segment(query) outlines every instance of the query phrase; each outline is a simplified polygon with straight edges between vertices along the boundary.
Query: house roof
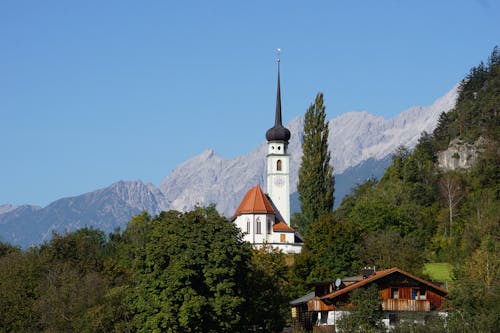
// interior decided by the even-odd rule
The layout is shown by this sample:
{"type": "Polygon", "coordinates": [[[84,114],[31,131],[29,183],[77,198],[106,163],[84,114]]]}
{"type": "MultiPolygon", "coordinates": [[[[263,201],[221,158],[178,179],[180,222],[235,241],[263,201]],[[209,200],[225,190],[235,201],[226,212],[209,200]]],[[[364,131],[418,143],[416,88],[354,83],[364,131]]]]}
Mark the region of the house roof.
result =
{"type": "Polygon", "coordinates": [[[294,232],[294,229],[292,228],[282,221],[278,222],[279,223],[274,224],[272,228],[274,232],[294,232]]]}
{"type": "Polygon", "coordinates": [[[290,305],[296,305],[307,302],[315,298],[315,293],[314,291],[301,297],[296,299],[289,302],[290,305]]]}
{"type": "Polygon", "coordinates": [[[430,282],[417,277],[400,269],[396,267],[389,269],[385,270],[376,272],[372,275],[366,278],[347,286],[346,287],[320,297],[320,299],[332,299],[349,292],[353,290],[390,275],[399,273],[419,282],[440,293],[444,295],[448,293],[446,290],[433,284],[430,282]]]}
{"type": "Polygon", "coordinates": [[[239,206],[233,216],[231,220],[235,220],[239,216],[243,214],[276,214],[269,200],[262,190],[259,185],[254,185],[245,195],[239,206]]]}

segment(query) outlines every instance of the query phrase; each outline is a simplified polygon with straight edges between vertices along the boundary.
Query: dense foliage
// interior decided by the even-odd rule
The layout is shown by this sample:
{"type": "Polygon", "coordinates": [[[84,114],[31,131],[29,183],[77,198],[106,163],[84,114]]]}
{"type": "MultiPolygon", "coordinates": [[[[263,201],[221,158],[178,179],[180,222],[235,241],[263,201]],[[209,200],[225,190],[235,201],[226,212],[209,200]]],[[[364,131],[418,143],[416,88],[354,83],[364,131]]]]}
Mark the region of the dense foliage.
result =
{"type": "MultiPolygon", "coordinates": [[[[496,47],[486,66],[482,63],[471,71],[461,84],[458,101],[454,109],[441,115],[438,126],[432,134],[423,133],[414,151],[401,147],[393,154],[393,162],[380,181],[370,180],[354,189],[352,194],[344,199],[339,208],[331,214],[315,220],[311,227],[312,233],[307,234],[305,246],[294,268],[295,279],[305,281],[328,280],[347,275],[356,275],[363,266],[375,266],[382,269],[395,266],[421,276],[425,262],[447,262],[452,265],[454,279],[448,282],[450,292],[447,307],[452,310],[447,326],[450,332],[493,332],[500,324],[500,256],[500,157],[499,153],[500,115],[500,56],[496,47]],[[438,153],[447,149],[450,144],[474,148],[477,154],[476,162],[468,168],[450,169],[438,166],[438,153]]],[[[443,322],[428,323],[438,331],[443,328],[443,322]]],[[[419,331],[420,327],[401,327],[397,330],[419,331]]]]}
{"type": "Polygon", "coordinates": [[[304,131],[302,143],[302,148],[303,154],[299,171],[297,189],[301,206],[301,213],[295,219],[294,223],[300,233],[305,234],[309,231],[311,222],[322,216],[329,213],[333,210],[334,198],[334,184],[333,169],[330,163],[330,153],[328,147],[328,137],[329,131],[325,108],[323,101],[323,93],[318,93],[313,104],[311,104],[306,112],[304,122],[304,131]]]}
{"type": "Polygon", "coordinates": [[[116,232],[107,237],[100,230],[84,229],[64,235],[55,235],[50,242],[24,252],[3,243],[0,247],[0,332],[241,332],[253,327],[259,327],[269,332],[280,331],[285,323],[287,309],[284,285],[286,269],[283,254],[273,251],[252,251],[249,244],[243,242],[235,225],[217,213],[212,206],[185,213],[174,211],[164,212],[155,218],[145,214],[134,217],[123,232],[116,232]]]}
{"type": "MultiPolygon", "coordinates": [[[[453,266],[453,280],[447,281],[450,289],[446,307],[452,311],[447,319],[432,318],[422,324],[410,320],[397,325],[393,332],[495,332],[500,325],[500,160],[499,149],[500,119],[500,56],[496,47],[488,62],[473,69],[462,83],[455,110],[442,114],[433,134],[423,133],[413,152],[401,146],[394,154],[392,163],[380,181],[369,180],[354,189],[333,213],[333,182],[326,145],[328,130],[325,120],[323,97],[320,93],[306,115],[308,142],[304,147],[305,158],[301,167],[303,212],[300,217],[306,238],[302,253],[292,258],[269,248],[254,251],[243,240],[235,225],[217,213],[212,206],[184,213],[171,211],[152,217],[145,213],[134,217],[123,232],[117,231],[107,236],[99,230],[85,229],[63,235],[53,235],[52,241],[26,251],[0,242],[0,332],[243,332],[251,329],[278,333],[287,322],[289,309],[287,301],[308,291],[306,282],[331,280],[348,275],[357,275],[362,267],[390,268],[395,266],[420,276],[426,263],[445,262],[453,266]],[[438,153],[457,143],[475,146],[478,156],[471,168],[450,170],[438,166],[438,153]]],[[[357,309],[338,325],[342,331],[383,332],[380,322],[380,304],[377,293],[370,289],[353,292],[352,299],[357,309]]]]}

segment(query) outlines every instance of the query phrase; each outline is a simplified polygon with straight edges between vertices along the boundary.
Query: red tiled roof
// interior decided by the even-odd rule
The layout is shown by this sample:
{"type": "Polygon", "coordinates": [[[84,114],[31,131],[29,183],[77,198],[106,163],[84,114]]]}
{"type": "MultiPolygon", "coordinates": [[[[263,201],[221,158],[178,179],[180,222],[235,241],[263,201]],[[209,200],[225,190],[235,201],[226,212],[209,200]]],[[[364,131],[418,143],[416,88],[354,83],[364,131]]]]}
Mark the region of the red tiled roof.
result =
{"type": "Polygon", "coordinates": [[[272,227],[274,232],[294,232],[294,229],[292,228],[282,221],[279,222],[273,225],[273,227],[272,227]]]}
{"type": "Polygon", "coordinates": [[[259,185],[256,185],[247,192],[233,216],[231,220],[235,220],[237,216],[244,214],[253,214],[257,213],[262,214],[275,214],[275,213],[269,200],[262,190],[259,185]]]}
{"type": "Polygon", "coordinates": [[[347,287],[341,289],[325,295],[319,298],[322,299],[332,299],[372,282],[381,278],[397,272],[404,275],[409,277],[426,285],[431,288],[444,294],[448,294],[446,290],[435,285],[427,281],[410,274],[396,267],[389,269],[375,272],[375,274],[364,279],[360,281],[347,286],[347,287]]]}

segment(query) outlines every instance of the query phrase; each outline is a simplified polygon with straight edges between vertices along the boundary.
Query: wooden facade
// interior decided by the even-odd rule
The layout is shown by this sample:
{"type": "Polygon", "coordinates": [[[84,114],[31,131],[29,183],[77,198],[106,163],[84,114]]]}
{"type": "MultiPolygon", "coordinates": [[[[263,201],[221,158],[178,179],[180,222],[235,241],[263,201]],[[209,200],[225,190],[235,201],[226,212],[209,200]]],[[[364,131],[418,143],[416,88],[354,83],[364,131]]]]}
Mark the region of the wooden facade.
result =
{"type": "MultiPolygon", "coordinates": [[[[330,284],[323,282],[315,285],[315,292],[310,294],[307,298],[302,298],[292,302],[291,303],[294,308],[294,312],[297,319],[302,318],[309,321],[319,317],[318,315],[334,311],[348,312],[354,308],[351,302],[351,292],[356,289],[361,288],[365,288],[371,285],[375,284],[379,291],[382,301],[382,307],[383,311],[389,314],[409,312],[419,313],[423,314],[440,310],[447,291],[443,289],[439,286],[396,268],[391,269],[375,272],[374,270],[371,275],[364,274],[356,278],[354,282],[352,278],[345,279],[350,283],[334,284],[332,281],[330,284]]],[[[314,323],[307,322],[307,326],[309,326],[314,323]]]]}
{"type": "Polygon", "coordinates": [[[430,306],[430,302],[426,300],[419,300],[397,299],[384,299],[382,302],[382,307],[383,311],[403,311],[422,312],[426,312],[430,311],[431,307],[430,306]]]}

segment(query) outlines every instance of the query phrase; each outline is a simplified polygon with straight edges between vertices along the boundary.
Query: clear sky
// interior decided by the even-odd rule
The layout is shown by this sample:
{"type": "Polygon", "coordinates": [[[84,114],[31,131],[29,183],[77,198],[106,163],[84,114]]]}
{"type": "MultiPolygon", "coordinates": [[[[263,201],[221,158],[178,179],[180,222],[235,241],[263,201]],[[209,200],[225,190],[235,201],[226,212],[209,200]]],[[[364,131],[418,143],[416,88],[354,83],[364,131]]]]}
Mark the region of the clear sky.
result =
{"type": "Polygon", "coordinates": [[[481,0],[275,1],[122,1],[51,1],[1,0],[0,6],[0,204],[35,204],[43,206],[59,198],[76,195],[107,186],[116,181],[141,179],[156,185],[180,163],[212,147],[224,159],[246,154],[264,141],[265,131],[273,125],[276,88],[276,48],[282,48],[281,74],[284,122],[303,114],[319,90],[325,94],[328,119],[349,111],[365,111],[389,118],[413,105],[428,105],[448,91],[482,60],[486,61],[493,47],[500,43],[500,0],[481,0]]]}

